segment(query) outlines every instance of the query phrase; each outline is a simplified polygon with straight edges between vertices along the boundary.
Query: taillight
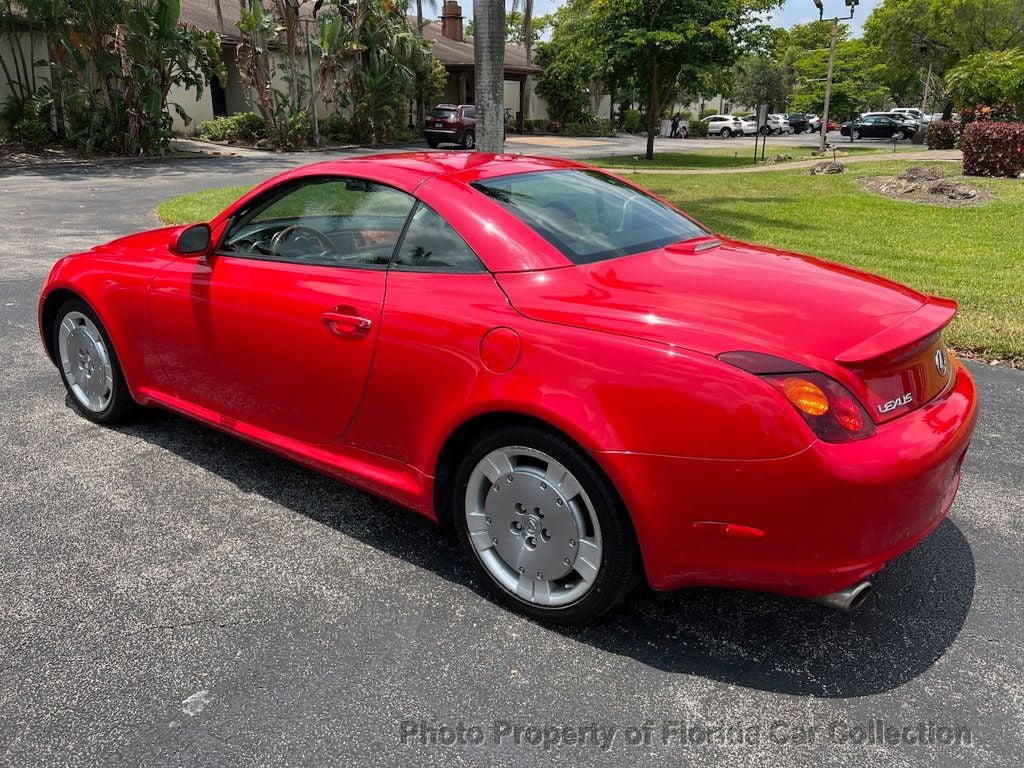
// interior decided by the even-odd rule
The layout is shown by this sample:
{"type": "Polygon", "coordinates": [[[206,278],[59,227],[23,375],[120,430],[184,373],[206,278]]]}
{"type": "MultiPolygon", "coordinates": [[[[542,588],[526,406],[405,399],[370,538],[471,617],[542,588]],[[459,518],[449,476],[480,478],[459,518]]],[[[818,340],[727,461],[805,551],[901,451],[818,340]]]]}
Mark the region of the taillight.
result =
{"type": "Polygon", "coordinates": [[[759,376],[779,391],[820,439],[829,442],[843,442],[867,437],[875,434],[875,427],[862,405],[842,384],[824,374],[774,356],[751,352],[735,352],[718,355],[720,360],[759,376]]]}

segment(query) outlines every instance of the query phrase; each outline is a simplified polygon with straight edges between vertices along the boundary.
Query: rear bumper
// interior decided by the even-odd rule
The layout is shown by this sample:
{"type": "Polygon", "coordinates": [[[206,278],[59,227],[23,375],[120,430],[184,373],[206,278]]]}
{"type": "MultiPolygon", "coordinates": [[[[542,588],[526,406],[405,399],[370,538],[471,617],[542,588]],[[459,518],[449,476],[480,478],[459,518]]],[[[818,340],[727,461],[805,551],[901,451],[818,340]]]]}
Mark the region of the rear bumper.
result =
{"type": "Polygon", "coordinates": [[[451,142],[460,142],[464,134],[464,130],[425,129],[424,134],[426,138],[440,141],[451,142]]]}
{"type": "Polygon", "coordinates": [[[728,586],[806,596],[823,595],[850,585],[882,569],[887,562],[917,544],[936,528],[952,505],[959,484],[960,470],[976,420],[976,387],[968,372],[957,362],[957,381],[949,392],[912,413],[879,427],[876,436],[846,444],[815,443],[795,455],[771,460],[705,460],[620,452],[598,454],[598,459],[622,493],[637,530],[649,583],[656,589],[667,590],[687,586],[728,586]]]}

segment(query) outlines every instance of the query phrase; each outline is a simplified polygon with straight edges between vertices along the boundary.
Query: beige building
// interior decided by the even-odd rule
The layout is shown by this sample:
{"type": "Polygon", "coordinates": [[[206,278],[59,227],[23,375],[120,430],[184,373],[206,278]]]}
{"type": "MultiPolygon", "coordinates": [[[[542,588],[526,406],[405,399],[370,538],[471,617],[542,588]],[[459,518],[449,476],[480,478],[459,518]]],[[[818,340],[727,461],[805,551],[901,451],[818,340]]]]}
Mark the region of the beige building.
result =
{"type": "MultiPolygon", "coordinates": [[[[168,96],[168,104],[178,104],[191,119],[187,125],[174,109],[170,110],[175,132],[193,134],[200,123],[217,117],[254,110],[251,96],[243,86],[236,62],[236,50],[241,38],[236,23],[240,19],[238,2],[221,2],[222,14],[219,18],[214,4],[208,0],[181,0],[181,19],[203,30],[213,30],[219,35],[226,74],[225,82],[215,81],[199,95],[193,89],[173,88],[168,96]]],[[[433,54],[449,73],[443,102],[470,103],[474,100],[474,54],[473,39],[465,34],[462,7],[454,0],[443,3],[440,20],[425,21],[422,35],[433,42],[433,54]]],[[[514,116],[523,111],[527,93],[526,78],[540,73],[540,68],[527,63],[525,48],[507,44],[505,51],[505,105],[514,116]]],[[[29,63],[46,58],[45,45],[41,39],[31,39],[27,32],[19,40],[29,63]]],[[[0,38],[0,56],[13,74],[15,54],[10,40],[0,38]]],[[[548,118],[546,102],[533,94],[528,112],[531,117],[548,118]]],[[[0,106],[11,96],[5,77],[0,76],[0,106]]],[[[36,84],[45,84],[49,78],[47,67],[37,67],[35,71],[36,84]]],[[[276,84],[283,90],[288,90],[279,69],[275,76],[276,84]]],[[[301,13],[304,22],[313,3],[302,3],[301,13]]],[[[322,116],[330,112],[330,107],[321,103],[316,111],[322,116]]]]}

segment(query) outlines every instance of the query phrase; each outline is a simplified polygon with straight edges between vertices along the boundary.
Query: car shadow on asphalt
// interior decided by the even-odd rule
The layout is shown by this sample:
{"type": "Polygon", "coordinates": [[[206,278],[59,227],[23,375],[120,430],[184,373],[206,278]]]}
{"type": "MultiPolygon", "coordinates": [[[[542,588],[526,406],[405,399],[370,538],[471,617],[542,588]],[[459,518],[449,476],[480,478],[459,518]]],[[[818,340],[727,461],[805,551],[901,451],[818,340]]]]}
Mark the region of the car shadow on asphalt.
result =
{"type": "MultiPolygon", "coordinates": [[[[808,601],[757,592],[713,589],[692,589],[662,594],[643,587],[598,623],[580,628],[548,628],[566,638],[672,673],[691,675],[754,689],[823,698],[845,698],[876,694],[898,687],[925,672],[954,642],[967,618],[975,589],[975,565],[970,546],[957,525],[948,518],[920,545],[894,561],[873,579],[876,592],[862,610],[847,615],[808,601]]],[[[161,411],[151,411],[138,421],[118,430],[168,451],[238,486],[383,552],[473,590],[483,600],[489,596],[449,536],[426,519],[209,428],[161,411]]]]}

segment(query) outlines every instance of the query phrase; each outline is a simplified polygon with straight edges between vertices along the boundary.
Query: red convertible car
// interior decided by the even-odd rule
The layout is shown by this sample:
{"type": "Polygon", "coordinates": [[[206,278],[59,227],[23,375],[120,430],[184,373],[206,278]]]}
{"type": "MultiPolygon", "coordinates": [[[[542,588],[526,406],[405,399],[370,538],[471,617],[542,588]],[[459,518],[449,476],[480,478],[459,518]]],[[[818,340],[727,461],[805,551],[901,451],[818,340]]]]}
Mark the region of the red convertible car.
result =
{"type": "Polygon", "coordinates": [[[499,598],[534,617],[564,623],[591,619],[617,603],[642,579],[658,591],[698,585],[764,590],[812,598],[850,610],[870,593],[869,577],[932,532],[952,504],[977,412],[972,377],[947,351],[941,336],[957,305],[848,267],[726,239],[632,183],[578,163],[529,157],[464,153],[419,153],[319,163],[284,173],[250,192],[209,223],[137,233],[59,260],[43,288],[38,314],[43,343],[82,415],[98,424],[124,420],[138,406],[161,406],[278,453],[448,525],[499,598]]]}

